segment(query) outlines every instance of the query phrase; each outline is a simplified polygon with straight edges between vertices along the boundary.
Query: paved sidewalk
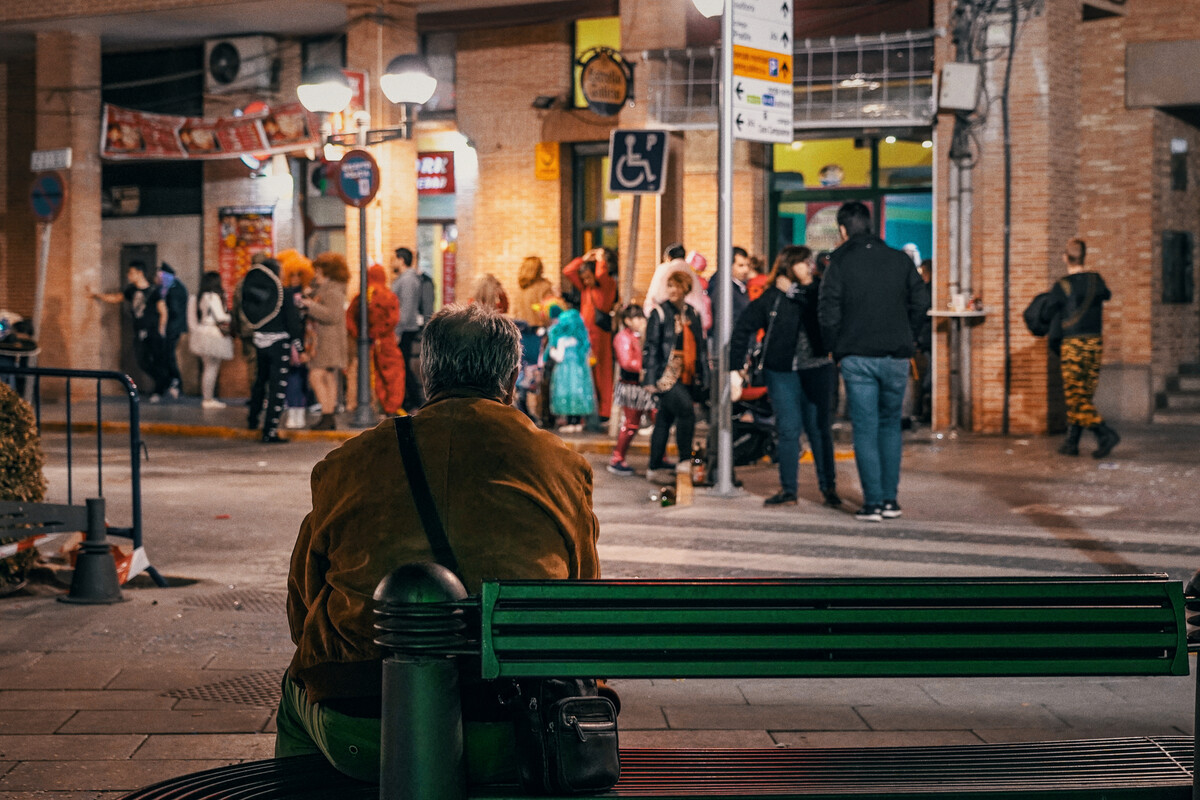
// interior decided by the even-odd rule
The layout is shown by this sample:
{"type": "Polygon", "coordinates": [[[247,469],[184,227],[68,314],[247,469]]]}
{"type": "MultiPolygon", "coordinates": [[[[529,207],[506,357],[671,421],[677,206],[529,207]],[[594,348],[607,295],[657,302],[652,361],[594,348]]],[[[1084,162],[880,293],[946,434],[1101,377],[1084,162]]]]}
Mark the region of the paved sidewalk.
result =
{"type": "MultiPolygon", "coordinates": [[[[333,443],[313,439],[282,447],[148,434],[152,456],[147,505],[150,556],[178,585],[158,590],[142,576],[124,590],[127,602],[110,606],[72,606],[54,601],[55,589],[44,584],[0,601],[0,800],[113,798],[157,780],[213,766],[271,756],[278,679],[292,652],[283,611],[286,564],[297,521],[307,508],[306,471],[333,443]],[[223,464],[229,485],[197,482],[213,464],[223,464]]],[[[1054,457],[1052,439],[937,438],[919,430],[906,444],[903,525],[868,529],[819,505],[802,470],[802,504],[784,512],[763,509],[758,498],[774,490],[774,474],[769,465],[738,470],[751,494],[735,502],[698,495],[692,509],[656,509],[646,503],[647,482],[604,474],[605,438],[585,438],[597,476],[597,511],[608,546],[620,547],[651,525],[719,525],[783,539],[822,530],[837,538],[889,534],[901,548],[912,530],[935,529],[950,543],[976,530],[1023,541],[1035,533],[1081,555],[1078,570],[1126,571],[1166,562],[1179,577],[1200,566],[1195,539],[1195,486],[1200,428],[1142,428],[1121,430],[1125,438],[1110,462],[1054,457]],[[1115,559],[1103,543],[1116,531],[1142,546],[1140,561],[1115,559]],[[629,518],[643,526],[624,533],[629,518]]],[[[1192,733],[1194,681],[1186,678],[968,680],[622,681],[621,742],[626,745],[787,747],[961,743],[1192,733]]],[[[887,567],[890,574],[929,574],[928,568],[902,559],[856,567],[852,561],[829,562],[823,574],[864,574],[887,567]]],[[[978,555],[979,572],[1014,557],[982,548],[978,555]]],[[[645,578],[681,573],[666,562],[636,567],[645,578]]],[[[856,501],[852,466],[841,463],[843,495],[856,501]]],[[[175,425],[167,412],[146,411],[147,424],[175,425]]],[[[60,454],[61,434],[48,435],[48,464],[60,454]]],[[[218,427],[235,432],[237,410],[227,409],[218,427]]],[[[48,469],[53,491],[62,471],[48,469]]]]}

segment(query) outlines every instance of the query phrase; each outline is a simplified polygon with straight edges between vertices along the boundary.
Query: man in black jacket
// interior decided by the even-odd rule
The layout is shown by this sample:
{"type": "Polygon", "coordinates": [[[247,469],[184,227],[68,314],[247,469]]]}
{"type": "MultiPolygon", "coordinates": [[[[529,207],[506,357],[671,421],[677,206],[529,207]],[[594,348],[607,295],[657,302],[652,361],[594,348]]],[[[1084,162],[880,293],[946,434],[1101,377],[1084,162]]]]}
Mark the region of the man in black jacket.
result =
{"type": "Polygon", "coordinates": [[[916,337],[929,307],[922,280],[907,255],[890,247],[872,233],[870,211],[862,202],[852,201],[842,205],[836,217],[843,242],[833,254],[821,285],[818,310],[824,342],[840,365],[852,425],[855,456],[864,501],[855,518],[875,522],[902,515],[896,498],[900,474],[902,406],[916,337]]]}

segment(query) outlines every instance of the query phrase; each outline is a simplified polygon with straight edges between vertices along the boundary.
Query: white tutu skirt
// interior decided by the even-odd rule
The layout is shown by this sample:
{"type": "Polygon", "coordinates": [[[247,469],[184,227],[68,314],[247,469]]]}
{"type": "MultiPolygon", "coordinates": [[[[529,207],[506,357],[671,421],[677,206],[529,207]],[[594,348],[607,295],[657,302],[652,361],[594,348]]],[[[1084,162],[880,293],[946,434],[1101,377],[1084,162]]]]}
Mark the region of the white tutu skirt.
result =
{"type": "Polygon", "coordinates": [[[215,358],[223,360],[230,360],[233,356],[233,345],[231,337],[223,335],[218,327],[214,325],[196,325],[189,331],[189,350],[195,355],[202,358],[215,358]]]}

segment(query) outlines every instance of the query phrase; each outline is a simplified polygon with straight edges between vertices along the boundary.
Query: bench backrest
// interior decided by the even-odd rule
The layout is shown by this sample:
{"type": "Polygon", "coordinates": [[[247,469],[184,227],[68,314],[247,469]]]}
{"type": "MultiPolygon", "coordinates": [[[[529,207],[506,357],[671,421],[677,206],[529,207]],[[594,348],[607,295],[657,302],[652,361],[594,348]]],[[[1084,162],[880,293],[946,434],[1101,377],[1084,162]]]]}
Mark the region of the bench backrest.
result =
{"type": "Polygon", "coordinates": [[[484,583],[481,595],[482,674],[484,678],[509,677],[853,677],[1060,675],[1187,675],[1188,665],[1182,584],[1163,575],[1038,579],[854,579],[627,581],[509,581],[484,583]]]}

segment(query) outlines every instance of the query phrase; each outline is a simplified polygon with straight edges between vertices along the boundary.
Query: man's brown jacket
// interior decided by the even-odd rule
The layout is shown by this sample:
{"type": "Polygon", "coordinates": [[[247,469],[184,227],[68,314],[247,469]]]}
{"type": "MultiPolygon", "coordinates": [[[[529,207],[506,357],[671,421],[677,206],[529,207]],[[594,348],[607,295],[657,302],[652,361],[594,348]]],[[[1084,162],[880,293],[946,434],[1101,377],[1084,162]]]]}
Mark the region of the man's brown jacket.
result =
{"type": "MultiPolygon", "coordinates": [[[[554,435],[539,430],[515,408],[465,391],[438,396],[414,415],[414,431],[435,503],[469,593],[478,592],[483,579],[594,579],[600,576],[596,547],[598,528],[592,505],[592,471],[589,464],[554,435]]],[[[303,521],[292,557],[288,586],[288,615],[292,639],[298,645],[288,673],[305,686],[310,701],[374,697],[380,695],[381,655],[374,643],[372,594],[378,584],[395,566],[434,559],[410,492],[392,421],[387,421],[336,448],[312,472],[312,510],[303,521]]]]}

